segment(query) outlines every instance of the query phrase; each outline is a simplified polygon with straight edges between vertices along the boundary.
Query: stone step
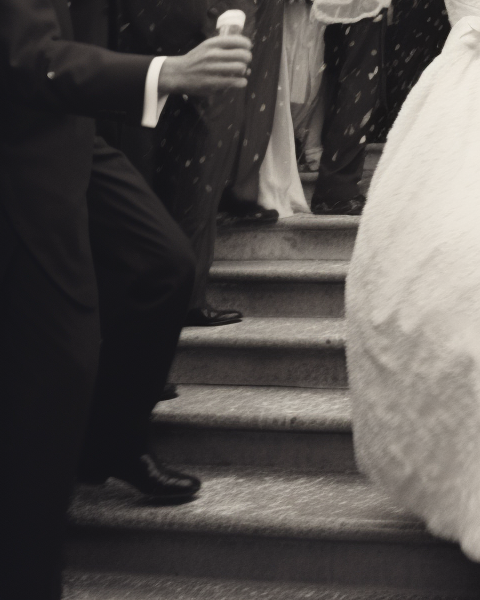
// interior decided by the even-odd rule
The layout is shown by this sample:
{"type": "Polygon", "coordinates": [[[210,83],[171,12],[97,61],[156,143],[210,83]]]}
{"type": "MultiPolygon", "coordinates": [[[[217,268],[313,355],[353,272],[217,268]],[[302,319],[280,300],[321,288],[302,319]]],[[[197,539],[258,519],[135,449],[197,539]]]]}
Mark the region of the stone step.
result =
{"type": "Polygon", "coordinates": [[[188,327],[183,330],[170,377],[175,383],[225,385],[291,386],[310,388],[347,388],[347,377],[345,359],[345,323],[344,319],[286,318],[245,318],[241,323],[218,327],[188,327]]]}
{"type": "Polygon", "coordinates": [[[185,385],[178,388],[180,398],[158,404],[153,414],[155,447],[156,454],[168,463],[179,463],[193,465],[241,465],[294,471],[337,472],[356,471],[351,434],[351,412],[347,390],[325,390],[301,388],[185,385]]]}
{"type": "Polygon", "coordinates": [[[242,311],[245,316],[262,317],[340,317],[344,317],[344,301],[345,281],[348,269],[348,261],[322,261],[308,260],[304,261],[290,260],[278,261],[216,261],[210,272],[210,279],[207,298],[211,305],[217,307],[234,307],[242,311]]]}
{"type": "Polygon", "coordinates": [[[411,589],[420,592],[467,593],[478,594],[480,587],[480,565],[471,563],[457,546],[432,538],[417,520],[396,507],[361,476],[353,474],[290,474],[249,469],[193,468],[204,484],[197,500],[190,503],[174,507],[149,505],[143,496],[124,483],[111,479],[102,487],[84,486],[79,489],[71,508],[71,522],[68,547],[68,566],[76,570],[133,574],[312,583],[327,586],[372,586],[394,590],[411,589]]]}
{"type": "MultiPolygon", "coordinates": [[[[349,260],[352,252],[359,221],[359,217],[327,217],[302,214],[298,214],[293,217],[282,219],[275,225],[262,226],[254,225],[247,226],[227,225],[219,227],[217,237],[215,255],[217,260],[260,260],[264,259],[283,260],[323,259],[328,260],[349,260]]],[[[360,185],[361,193],[366,194],[374,171],[381,156],[385,144],[368,144],[364,170],[364,176],[360,185]]],[[[306,199],[310,203],[318,173],[300,173],[306,199]]]]}
{"type": "Polygon", "coordinates": [[[274,225],[239,225],[223,226],[218,228],[215,252],[216,260],[238,260],[242,261],[259,260],[349,260],[352,254],[360,218],[347,216],[319,216],[308,214],[298,214],[288,218],[281,219],[274,225]]]}
{"type": "Polygon", "coordinates": [[[85,572],[68,570],[65,576],[65,589],[62,600],[225,600],[393,600],[466,600],[472,597],[464,595],[460,597],[442,594],[419,594],[411,590],[393,591],[384,589],[335,586],[320,586],[313,584],[232,580],[167,576],[135,575],[126,575],[113,572],[85,572]]]}

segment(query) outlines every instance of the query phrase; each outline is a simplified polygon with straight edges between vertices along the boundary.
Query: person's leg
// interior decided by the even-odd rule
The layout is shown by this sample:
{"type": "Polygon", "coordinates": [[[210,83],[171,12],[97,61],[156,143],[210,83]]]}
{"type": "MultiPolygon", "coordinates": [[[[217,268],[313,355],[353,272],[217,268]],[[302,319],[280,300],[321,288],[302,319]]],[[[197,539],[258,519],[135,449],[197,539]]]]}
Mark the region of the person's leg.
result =
{"type": "MultiPolygon", "coordinates": [[[[0,579],[0,598],[7,600],[60,600],[63,537],[65,516],[75,477],[75,471],[94,385],[100,342],[98,310],[79,305],[56,286],[14,234],[4,217],[0,214],[0,231],[3,269],[0,275],[0,367],[2,416],[0,428],[0,446],[2,457],[0,472],[2,491],[0,495],[0,517],[1,521],[0,552],[2,563],[0,579]],[[12,244],[9,260],[4,262],[6,235],[12,244]]],[[[88,284],[94,284],[93,264],[89,273],[84,273],[88,284]]]]}
{"type": "MultiPolygon", "coordinates": [[[[155,133],[155,160],[157,167],[154,176],[154,189],[191,242],[197,260],[194,289],[192,295],[187,324],[198,325],[220,325],[239,321],[242,315],[237,312],[210,311],[206,301],[206,289],[209,271],[212,264],[216,234],[216,220],[219,203],[234,164],[237,149],[241,141],[241,130],[244,119],[245,89],[234,89],[213,95],[207,99],[172,96],[167,103],[155,133]]],[[[215,35],[216,18],[227,8],[217,2],[210,2],[211,6],[205,18],[204,33],[206,37],[215,35]]],[[[246,33],[254,30],[255,10],[247,11],[246,33]]]]}
{"type": "Polygon", "coordinates": [[[441,51],[448,35],[450,28],[444,0],[425,0],[420,3],[413,3],[408,0],[394,0],[393,23],[389,26],[386,42],[386,63],[387,115],[379,125],[379,129],[383,128],[382,135],[386,136],[396,118],[403,103],[425,69],[441,51]]]}
{"type": "Polygon", "coordinates": [[[156,162],[158,166],[155,174],[154,189],[190,241],[197,260],[194,289],[189,309],[203,309],[206,305],[206,288],[209,270],[212,262],[216,235],[216,218],[220,199],[234,161],[236,149],[239,143],[245,90],[230,90],[203,100],[178,97],[170,98],[155,134],[156,138],[156,162]]]}
{"type": "MultiPolygon", "coordinates": [[[[109,475],[120,475],[131,466],[135,468],[139,458],[149,452],[148,429],[150,413],[162,395],[187,310],[193,282],[195,262],[189,242],[158,199],[121,152],[110,147],[98,137],[95,147],[91,181],[88,195],[91,243],[99,289],[102,342],[98,380],[81,473],[95,472],[100,479],[109,475]]],[[[176,488],[181,496],[182,490],[191,495],[200,486],[192,479],[186,477],[176,488]]],[[[165,485],[158,495],[172,495],[176,486],[165,485]]]]}
{"type": "Polygon", "coordinates": [[[322,141],[323,149],[318,178],[312,200],[312,210],[318,214],[360,214],[364,199],[360,198],[359,183],[362,176],[365,157],[367,139],[373,113],[379,103],[381,96],[383,44],[385,27],[384,13],[373,19],[365,19],[353,25],[333,25],[328,27],[325,34],[327,67],[326,71],[327,85],[330,89],[327,93],[327,113],[322,133],[322,141]]]}
{"type": "MultiPolygon", "coordinates": [[[[235,164],[229,178],[230,183],[224,193],[222,207],[236,214],[248,214],[248,202],[254,206],[251,214],[255,215],[255,206],[258,200],[260,167],[265,156],[273,126],[280,69],[282,49],[284,2],[276,0],[260,0],[256,14],[256,27],[253,40],[251,71],[245,97],[245,115],[241,135],[242,142],[238,149],[235,164]]],[[[272,214],[270,219],[258,219],[262,222],[277,220],[278,216],[272,214]]]]}
{"type": "MultiPolygon", "coordinates": [[[[263,0],[259,7],[253,0],[211,0],[203,31],[207,37],[215,34],[215,26],[218,16],[229,8],[241,8],[246,14],[245,35],[255,38],[251,79],[257,82],[242,90],[231,90],[205,100],[178,96],[170,98],[156,132],[157,171],[155,175],[154,189],[164,202],[191,242],[197,259],[196,279],[187,323],[193,325],[220,325],[239,321],[242,315],[236,310],[221,311],[208,307],[206,301],[206,289],[209,271],[213,260],[217,213],[220,200],[227,185],[237,185],[238,194],[233,194],[235,200],[247,201],[247,211],[236,202],[237,211],[250,212],[250,220],[262,222],[271,219],[272,215],[257,205],[259,168],[268,143],[268,135],[273,117],[281,47],[274,44],[277,37],[281,42],[281,30],[274,21],[268,25],[270,0],[263,0]],[[264,85],[273,90],[274,95],[263,101],[264,85]],[[270,65],[271,52],[278,53],[278,60],[270,65]],[[261,12],[260,27],[257,31],[257,14],[261,12]],[[266,69],[273,71],[265,77],[266,69]]],[[[283,3],[279,7],[274,1],[275,14],[283,10],[283,3]]],[[[233,203],[227,203],[228,209],[234,211],[233,203]]],[[[273,214],[275,221],[279,214],[273,214]]]]}

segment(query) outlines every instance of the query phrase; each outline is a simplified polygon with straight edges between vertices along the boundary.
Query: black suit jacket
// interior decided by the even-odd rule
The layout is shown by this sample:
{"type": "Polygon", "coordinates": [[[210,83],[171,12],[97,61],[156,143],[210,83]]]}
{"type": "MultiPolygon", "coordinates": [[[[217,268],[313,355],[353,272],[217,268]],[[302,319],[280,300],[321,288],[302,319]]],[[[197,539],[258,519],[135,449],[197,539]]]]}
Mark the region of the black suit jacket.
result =
{"type": "MultiPolygon", "coordinates": [[[[100,0],[72,0],[70,11],[66,0],[0,0],[0,205],[16,232],[55,282],[68,294],[80,303],[89,306],[97,302],[88,235],[86,196],[91,170],[95,129],[93,117],[112,114],[139,123],[143,105],[145,79],[152,56],[119,54],[84,42],[94,40],[98,34],[95,30],[99,15],[109,8],[100,0]]],[[[0,242],[0,253],[7,253],[6,241],[0,242]]]]}

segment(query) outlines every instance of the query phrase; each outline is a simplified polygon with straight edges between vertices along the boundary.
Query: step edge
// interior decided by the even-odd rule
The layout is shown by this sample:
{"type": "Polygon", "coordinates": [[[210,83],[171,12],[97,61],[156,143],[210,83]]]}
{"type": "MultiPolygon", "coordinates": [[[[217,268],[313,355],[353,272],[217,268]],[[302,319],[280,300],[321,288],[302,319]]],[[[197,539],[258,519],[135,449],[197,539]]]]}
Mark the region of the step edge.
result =
{"type": "MultiPolygon", "coordinates": [[[[286,591],[290,598],[306,598],[305,592],[313,592],[314,598],[348,600],[470,600],[474,597],[464,592],[456,593],[451,591],[447,592],[438,590],[420,590],[413,588],[388,588],[377,586],[362,587],[349,585],[331,584],[317,584],[309,582],[297,582],[277,580],[273,581],[266,580],[244,579],[240,580],[209,577],[204,578],[178,575],[156,575],[134,572],[121,572],[109,570],[91,570],[68,567],[64,570],[64,579],[66,586],[68,600],[70,591],[80,588],[98,589],[103,581],[103,577],[110,579],[112,583],[128,587],[133,583],[136,590],[141,589],[142,583],[157,590],[162,583],[169,587],[166,593],[171,593],[172,589],[179,586],[186,586],[190,590],[194,589],[203,592],[221,588],[222,598],[237,598],[238,588],[242,588],[242,593],[246,587],[248,592],[259,588],[263,591],[261,597],[272,598],[277,597],[280,591],[283,596],[286,591]]],[[[219,597],[216,593],[214,598],[219,597]]]]}
{"type": "Polygon", "coordinates": [[[218,260],[212,264],[209,275],[209,282],[213,283],[226,282],[257,282],[280,283],[304,283],[345,282],[349,268],[349,261],[308,260],[302,261],[278,261],[272,260],[268,261],[260,260],[250,261],[240,260],[236,261],[218,260]],[[303,265],[298,263],[305,263],[305,266],[313,266],[317,268],[301,271],[303,265]]]}
{"type": "Polygon", "coordinates": [[[303,422],[295,416],[296,421],[292,423],[287,419],[282,420],[273,418],[263,417],[256,418],[252,416],[246,417],[218,417],[192,412],[188,416],[180,415],[153,413],[152,418],[152,423],[155,429],[200,430],[208,431],[215,430],[243,432],[264,432],[289,433],[324,434],[329,433],[351,435],[352,431],[352,419],[347,416],[343,417],[321,418],[309,423],[303,422]]]}
{"type": "Polygon", "coordinates": [[[420,522],[412,521],[401,525],[395,520],[385,520],[327,519],[322,523],[314,526],[308,525],[301,527],[282,524],[256,524],[233,518],[220,520],[218,517],[204,519],[196,517],[194,522],[184,518],[161,523],[153,519],[140,520],[137,518],[116,520],[109,515],[94,515],[91,505],[87,510],[89,516],[81,515],[77,511],[69,516],[69,529],[75,532],[116,533],[128,533],[152,535],[162,535],[175,533],[184,535],[221,536],[230,537],[235,536],[296,541],[324,541],[382,543],[400,544],[405,543],[420,543],[424,544],[454,546],[453,543],[433,537],[420,522]]]}
{"type": "Polygon", "coordinates": [[[307,220],[297,220],[288,222],[289,219],[293,219],[296,217],[290,217],[279,220],[275,225],[244,225],[240,224],[234,225],[226,225],[222,226],[217,229],[217,239],[221,237],[223,233],[256,233],[262,230],[262,234],[266,232],[298,231],[311,230],[315,231],[328,230],[357,230],[360,223],[361,216],[345,216],[339,215],[337,216],[317,216],[317,218],[312,217],[307,220]]]}
{"type": "Polygon", "coordinates": [[[321,339],[299,339],[279,338],[273,340],[267,337],[261,338],[245,338],[240,340],[232,338],[211,338],[206,336],[202,337],[189,339],[181,338],[178,344],[177,350],[202,349],[233,349],[244,350],[249,349],[282,350],[308,350],[331,351],[341,351],[345,350],[346,344],[346,338],[342,337],[321,339]]]}

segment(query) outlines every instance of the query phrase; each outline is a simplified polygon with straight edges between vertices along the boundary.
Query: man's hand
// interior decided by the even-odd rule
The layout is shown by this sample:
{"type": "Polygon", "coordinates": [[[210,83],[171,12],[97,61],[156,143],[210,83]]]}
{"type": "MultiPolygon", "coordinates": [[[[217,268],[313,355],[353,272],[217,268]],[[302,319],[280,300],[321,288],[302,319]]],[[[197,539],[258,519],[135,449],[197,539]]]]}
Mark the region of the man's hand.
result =
{"type": "Polygon", "coordinates": [[[246,76],[248,65],[252,59],[251,48],[251,41],[243,35],[233,35],[209,38],[185,55],[176,57],[168,57],[163,64],[159,79],[159,95],[174,93],[197,95],[208,95],[227,88],[244,88],[247,84],[246,76]]]}

